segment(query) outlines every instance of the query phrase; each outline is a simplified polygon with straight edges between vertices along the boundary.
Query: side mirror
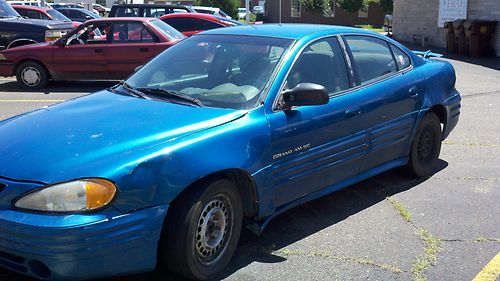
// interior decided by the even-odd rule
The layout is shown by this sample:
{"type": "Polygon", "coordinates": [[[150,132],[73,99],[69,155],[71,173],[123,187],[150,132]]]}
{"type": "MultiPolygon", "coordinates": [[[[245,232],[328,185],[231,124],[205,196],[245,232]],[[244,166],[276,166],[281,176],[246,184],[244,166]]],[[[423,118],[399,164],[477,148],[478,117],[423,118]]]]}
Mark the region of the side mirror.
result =
{"type": "Polygon", "coordinates": [[[284,92],[282,95],[283,106],[283,110],[290,110],[294,106],[320,105],[327,104],[329,101],[329,95],[325,87],[321,85],[312,83],[301,83],[292,89],[284,92]]]}
{"type": "Polygon", "coordinates": [[[85,15],[85,19],[89,20],[93,18],[92,17],[87,15],[86,17],[85,15]]]}

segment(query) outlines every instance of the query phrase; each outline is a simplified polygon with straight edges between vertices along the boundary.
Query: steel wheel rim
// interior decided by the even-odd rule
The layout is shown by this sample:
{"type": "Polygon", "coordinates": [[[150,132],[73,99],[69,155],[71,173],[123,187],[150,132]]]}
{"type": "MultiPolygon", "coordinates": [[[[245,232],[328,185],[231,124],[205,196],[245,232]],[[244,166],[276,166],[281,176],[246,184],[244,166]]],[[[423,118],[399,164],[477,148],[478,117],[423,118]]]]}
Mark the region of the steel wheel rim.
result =
{"type": "Polygon", "coordinates": [[[427,129],[423,130],[419,138],[418,147],[417,152],[418,150],[418,154],[419,160],[422,163],[429,161],[431,159],[434,149],[435,144],[434,143],[434,135],[432,131],[430,129],[426,128],[427,129]]]}
{"type": "Polygon", "coordinates": [[[224,249],[230,236],[232,220],[232,210],[229,200],[226,196],[218,195],[218,196],[209,201],[204,207],[199,217],[196,231],[195,244],[196,252],[198,257],[202,263],[210,263],[217,259],[221,255],[219,255],[224,249]]]}
{"type": "Polygon", "coordinates": [[[36,86],[41,80],[41,74],[38,69],[35,68],[30,66],[23,69],[21,73],[21,77],[24,84],[31,86],[36,86]]]}

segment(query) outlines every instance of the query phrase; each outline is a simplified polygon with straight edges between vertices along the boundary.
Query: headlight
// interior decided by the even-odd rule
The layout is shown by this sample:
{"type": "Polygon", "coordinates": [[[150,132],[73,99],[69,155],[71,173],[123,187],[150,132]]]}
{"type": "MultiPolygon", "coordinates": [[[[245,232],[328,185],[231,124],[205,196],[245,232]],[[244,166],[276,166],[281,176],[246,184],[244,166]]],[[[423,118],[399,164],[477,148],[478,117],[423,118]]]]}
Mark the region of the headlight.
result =
{"type": "Polygon", "coordinates": [[[6,60],[8,59],[4,56],[6,55],[0,54],[0,61],[2,60],[6,60]]]}
{"type": "Polygon", "coordinates": [[[46,30],[45,35],[45,41],[51,41],[57,39],[61,37],[67,33],[66,31],[56,30],[46,30]]]}
{"type": "Polygon", "coordinates": [[[105,206],[110,203],[116,193],[116,186],[108,180],[92,178],[73,181],[49,186],[34,192],[29,193],[16,201],[14,205],[18,208],[31,210],[57,212],[63,212],[86,211],[93,210],[105,206]]]}

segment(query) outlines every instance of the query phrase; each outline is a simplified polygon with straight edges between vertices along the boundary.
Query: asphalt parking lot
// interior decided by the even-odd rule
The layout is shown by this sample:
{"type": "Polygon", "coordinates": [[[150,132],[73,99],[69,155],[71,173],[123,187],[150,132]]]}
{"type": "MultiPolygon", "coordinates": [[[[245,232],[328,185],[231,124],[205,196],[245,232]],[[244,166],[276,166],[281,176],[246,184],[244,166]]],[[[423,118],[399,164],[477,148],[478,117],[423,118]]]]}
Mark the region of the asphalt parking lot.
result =
{"type": "MultiPolygon", "coordinates": [[[[226,271],[220,278],[227,280],[401,280],[470,280],[492,269],[498,272],[500,265],[489,262],[500,253],[500,123],[500,59],[467,62],[450,59],[457,72],[457,88],[463,96],[461,118],[457,127],[443,144],[441,155],[441,170],[429,179],[411,179],[401,175],[399,170],[393,170],[330,195],[298,207],[276,218],[259,238],[245,232],[236,254],[226,271]]],[[[53,83],[47,91],[34,93],[19,91],[14,79],[0,79],[0,120],[24,112],[76,97],[114,84],[109,82],[53,83]]],[[[159,270],[157,272],[117,278],[113,281],[166,280],[179,280],[159,270]]],[[[0,281],[15,280],[32,280],[0,268],[0,281]]],[[[496,280],[494,273],[490,278],[480,280],[496,280]]]]}

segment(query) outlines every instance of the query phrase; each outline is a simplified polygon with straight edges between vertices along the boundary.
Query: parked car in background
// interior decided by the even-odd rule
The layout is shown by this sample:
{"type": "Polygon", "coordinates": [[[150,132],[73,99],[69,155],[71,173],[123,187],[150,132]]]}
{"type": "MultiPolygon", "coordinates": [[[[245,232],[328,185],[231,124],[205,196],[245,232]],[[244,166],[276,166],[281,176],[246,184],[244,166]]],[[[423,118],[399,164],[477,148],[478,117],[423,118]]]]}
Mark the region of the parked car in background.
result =
{"type": "Polygon", "coordinates": [[[52,8],[44,7],[40,7],[24,5],[12,5],[13,8],[22,16],[27,18],[38,19],[51,20],[55,20],[65,22],[71,22],[75,28],[82,23],[76,21],[72,21],[64,15],[58,11],[52,8]]]}
{"type": "Polygon", "coordinates": [[[253,11],[253,13],[257,15],[258,14],[264,14],[264,8],[261,6],[254,6],[253,11]]]}
{"type": "MultiPolygon", "coordinates": [[[[401,44],[380,34],[360,29],[325,25],[269,24],[216,29],[188,38],[156,57],[126,80],[115,87],[18,116],[0,122],[0,184],[0,248],[3,267],[44,280],[87,280],[150,271],[159,266],[191,280],[219,280],[235,252],[243,226],[259,235],[272,219],[290,209],[402,165],[414,177],[427,177],[438,171],[441,143],[458,124],[461,98],[455,87],[455,72],[450,62],[419,57],[401,44]]],[[[432,190],[420,190],[434,196],[432,190]]]]}
{"type": "Polygon", "coordinates": [[[161,20],[168,24],[182,33],[186,36],[191,36],[197,33],[207,30],[224,27],[243,25],[242,23],[229,19],[223,17],[215,16],[209,14],[193,13],[180,13],[176,14],[168,14],[160,17],[161,20]]]}
{"type": "Polygon", "coordinates": [[[65,8],[57,8],[57,10],[73,21],[82,22],[84,22],[88,20],[101,18],[99,15],[92,12],[88,10],[81,8],[69,8],[63,7],[65,8]]]}
{"type": "MultiPolygon", "coordinates": [[[[87,9],[84,5],[83,3],[46,3],[46,5],[56,9],[65,8],[72,8],[83,9],[87,9]]],[[[99,13],[94,7],[91,12],[96,13],[94,14],[99,14],[99,13]]]]}
{"type": "Polygon", "coordinates": [[[24,45],[48,41],[57,39],[73,29],[73,23],[50,20],[45,20],[27,19],[22,17],[8,4],[4,0],[0,0],[0,50],[12,48],[24,45]]]}
{"type": "Polygon", "coordinates": [[[111,9],[103,6],[99,4],[93,3],[92,2],[92,6],[95,11],[97,11],[100,16],[107,16],[109,13],[111,9]]]}
{"type": "Polygon", "coordinates": [[[246,17],[246,10],[247,12],[246,8],[238,8],[238,20],[244,20],[246,17]]]}
{"type": "Polygon", "coordinates": [[[155,56],[185,37],[176,30],[158,19],[144,18],[115,18],[109,19],[103,18],[86,22],[57,41],[47,43],[30,45],[0,52],[0,76],[10,76],[15,75],[20,86],[26,89],[39,89],[45,87],[49,80],[88,80],[123,79],[132,73],[136,67],[142,65],[155,56]]]}
{"type": "Polygon", "coordinates": [[[152,4],[119,4],[112,7],[108,17],[152,17],[159,18],[165,14],[178,13],[195,13],[196,11],[189,6],[181,5],[152,4]]]}
{"type": "Polygon", "coordinates": [[[231,19],[231,17],[219,8],[214,7],[198,6],[192,6],[193,9],[198,13],[210,14],[212,15],[226,18],[231,19]]]}

